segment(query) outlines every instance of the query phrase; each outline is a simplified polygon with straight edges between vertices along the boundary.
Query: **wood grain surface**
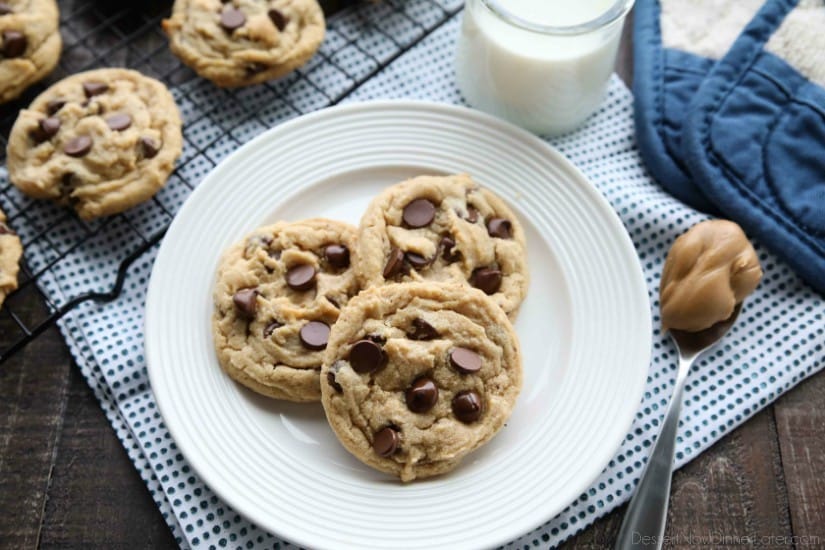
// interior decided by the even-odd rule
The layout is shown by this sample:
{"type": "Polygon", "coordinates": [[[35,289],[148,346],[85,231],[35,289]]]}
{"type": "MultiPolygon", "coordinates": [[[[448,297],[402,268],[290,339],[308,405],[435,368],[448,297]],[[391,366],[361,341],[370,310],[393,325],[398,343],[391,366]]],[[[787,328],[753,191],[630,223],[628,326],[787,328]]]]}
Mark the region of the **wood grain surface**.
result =
{"type": "MultiPolygon", "coordinates": [[[[0,548],[175,548],[175,543],[156,506],[68,352],[57,329],[51,329],[0,368],[0,548]]],[[[755,544],[767,548],[813,548],[825,546],[825,372],[801,384],[675,474],[667,532],[669,549],[696,546],[738,548],[755,544]]],[[[590,526],[564,544],[565,548],[610,548],[624,514],[624,506],[590,526]]],[[[15,297],[15,312],[27,318],[41,318],[47,313],[39,294],[31,288],[15,297]]],[[[633,72],[628,25],[617,64],[618,73],[628,82],[633,72]]],[[[10,318],[0,318],[0,348],[19,336],[10,318]]]]}

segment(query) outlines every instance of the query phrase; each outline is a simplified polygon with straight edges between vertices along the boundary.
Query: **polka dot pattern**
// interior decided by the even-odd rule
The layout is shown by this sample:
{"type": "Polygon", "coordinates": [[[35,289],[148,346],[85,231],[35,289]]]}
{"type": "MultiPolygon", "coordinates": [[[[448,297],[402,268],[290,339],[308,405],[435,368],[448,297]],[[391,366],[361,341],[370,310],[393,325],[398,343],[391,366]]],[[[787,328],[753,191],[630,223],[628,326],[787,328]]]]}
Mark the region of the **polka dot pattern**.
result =
{"type": "MultiPolygon", "coordinates": [[[[174,91],[186,122],[186,147],[177,172],[155,200],[120,217],[84,223],[49,204],[32,201],[8,187],[4,171],[0,173],[0,200],[7,213],[22,212],[27,221],[16,224],[27,246],[26,257],[33,270],[45,268],[59,254],[68,250],[68,256],[50,269],[41,280],[42,288],[57,305],[84,291],[109,288],[122,258],[145,238],[165,226],[200,179],[235,148],[275,124],[329,104],[331,98],[355,87],[347,102],[383,98],[413,98],[462,104],[453,80],[453,54],[460,16],[448,16],[461,3],[457,0],[387,0],[381,4],[367,4],[331,18],[327,40],[321,50],[324,56],[300,73],[271,84],[228,93],[198,80],[174,91]],[[354,82],[376,70],[376,63],[398,56],[388,67],[360,86],[354,82]],[[418,40],[414,48],[398,57],[401,49],[418,40]],[[49,227],[47,238],[38,236],[49,227]]],[[[628,499],[641,473],[670,398],[676,372],[676,352],[659,329],[657,285],[665,255],[674,238],[704,217],[673,199],[654,184],[642,165],[634,140],[631,94],[615,76],[603,105],[581,130],[550,142],[577,164],[617,210],[635,244],[648,285],[654,319],[653,355],[643,399],[630,432],[602,475],[557,517],[508,545],[510,549],[554,546],[628,499]]],[[[74,356],[179,544],[201,548],[288,548],[292,546],[242,519],[205,486],[178,451],[157,410],[147,377],[143,352],[143,305],[156,247],[131,267],[123,294],[111,305],[82,304],[59,323],[74,356]]],[[[688,381],[677,447],[677,467],[684,464],[784,392],[825,365],[825,304],[780,261],[756,244],[766,277],[725,342],[695,366],[688,381]]]]}

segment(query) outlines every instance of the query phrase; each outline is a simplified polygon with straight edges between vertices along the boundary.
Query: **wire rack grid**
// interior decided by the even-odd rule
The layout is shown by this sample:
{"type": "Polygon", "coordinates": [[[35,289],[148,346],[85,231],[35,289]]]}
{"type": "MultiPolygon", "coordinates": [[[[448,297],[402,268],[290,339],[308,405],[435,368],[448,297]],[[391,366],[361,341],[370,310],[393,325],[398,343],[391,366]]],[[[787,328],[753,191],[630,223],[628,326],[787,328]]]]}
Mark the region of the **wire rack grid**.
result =
{"type": "Polygon", "coordinates": [[[124,2],[102,2],[91,0],[60,1],[60,29],[64,44],[60,63],[50,78],[28,90],[19,100],[0,106],[0,164],[4,165],[8,135],[19,111],[50,84],[70,74],[99,67],[125,66],[165,82],[170,87],[183,116],[184,151],[166,186],[153,199],[124,213],[103,219],[84,222],[68,209],[26,197],[9,183],[5,173],[0,167],[0,207],[8,214],[8,223],[22,238],[26,260],[22,263],[18,290],[10,294],[0,312],[0,364],[4,363],[77,306],[87,301],[109,302],[120,296],[130,266],[162,239],[178,208],[204,175],[231,150],[278,123],[315,110],[340,103],[379,71],[461,11],[462,0],[385,0],[380,3],[338,4],[333,0],[321,1],[327,17],[327,35],[319,51],[303,68],[279,80],[235,91],[216,88],[196,75],[171,54],[159,23],[170,13],[172,1],[124,2]],[[81,281],[80,290],[65,296],[59,281],[68,274],[81,281]]]}

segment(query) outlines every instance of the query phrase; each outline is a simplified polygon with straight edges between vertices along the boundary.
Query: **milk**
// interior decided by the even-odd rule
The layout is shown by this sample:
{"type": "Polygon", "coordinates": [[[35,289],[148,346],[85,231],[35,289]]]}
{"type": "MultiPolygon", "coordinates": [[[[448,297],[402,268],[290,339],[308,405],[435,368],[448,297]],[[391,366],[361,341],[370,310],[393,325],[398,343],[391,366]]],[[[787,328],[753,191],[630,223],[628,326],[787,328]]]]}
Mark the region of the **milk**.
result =
{"type": "MultiPolygon", "coordinates": [[[[467,0],[456,58],[456,76],[458,85],[465,99],[473,106],[543,135],[558,135],[573,130],[598,108],[604,96],[608,79],[613,70],[624,17],[627,10],[617,5],[617,0],[467,0]],[[568,33],[577,25],[587,27],[574,34],[564,34],[565,30],[528,30],[523,26],[566,27],[568,33]],[[492,10],[487,3],[496,2],[500,9],[521,20],[521,25],[512,23],[492,10]],[[605,24],[587,24],[612,11],[619,15],[605,24]]],[[[633,2],[618,0],[623,5],[633,2]]]]}

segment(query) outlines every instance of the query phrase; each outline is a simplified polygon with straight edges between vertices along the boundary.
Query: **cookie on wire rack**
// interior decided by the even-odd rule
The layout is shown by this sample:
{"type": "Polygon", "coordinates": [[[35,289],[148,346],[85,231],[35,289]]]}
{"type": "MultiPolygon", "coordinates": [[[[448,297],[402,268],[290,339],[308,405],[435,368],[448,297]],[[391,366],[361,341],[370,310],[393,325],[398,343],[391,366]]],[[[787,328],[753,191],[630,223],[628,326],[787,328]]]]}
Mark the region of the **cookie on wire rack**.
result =
{"type": "Polygon", "coordinates": [[[222,87],[236,87],[252,85],[281,77],[306,63],[319,47],[325,35],[325,19],[319,4],[314,0],[234,0],[226,2],[219,0],[176,0],[171,17],[163,21],[163,28],[168,36],[172,52],[201,76],[222,87]]]}

